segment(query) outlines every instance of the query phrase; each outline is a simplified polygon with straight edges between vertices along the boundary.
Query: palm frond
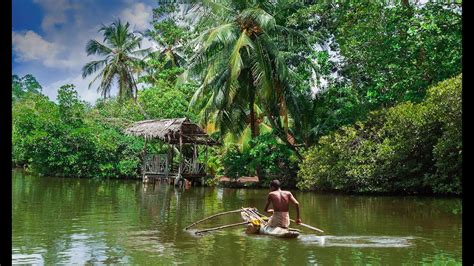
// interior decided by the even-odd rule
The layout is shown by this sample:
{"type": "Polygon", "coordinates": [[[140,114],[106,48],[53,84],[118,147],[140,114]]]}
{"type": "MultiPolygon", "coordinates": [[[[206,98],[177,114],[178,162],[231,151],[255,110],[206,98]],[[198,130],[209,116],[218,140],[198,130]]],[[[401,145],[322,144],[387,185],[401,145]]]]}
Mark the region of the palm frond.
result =
{"type": "Polygon", "coordinates": [[[263,98],[267,99],[267,101],[271,101],[273,90],[273,78],[271,62],[269,57],[264,48],[260,39],[259,38],[256,42],[255,56],[253,57],[252,68],[252,74],[259,90],[263,94],[263,98]]]}
{"type": "Polygon", "coordinates": [[[231,70],[231,74],[230,76],[231,80],[236,80],[244,64],[243,63],[241,55],[241,48],[245,48],[249,56],[250,56],[250,49],[254,50],[254,45],[252,41],[247,35],[245,30],[244,30],[235,44],[233,48],[232,54],[230,55],[229,62],[229,69],[231,70]]]}
{"type": "Polygon", "coordinates": [[[82,77],[84,78],[94,73],[106,65],[108,61],[106,59],[102,60],[96,61],[92,61],[86,64],[82,69],[82,77]]]}
{"type": "Polygon", "coordinates": [[[250,8],[243,10],[240,15],[245,19],[248,20],[255,21],[261,29],[262,29],[266,32],[268,32],[273,31],[276,25],[276,22],[273,16],[268,13],[264,10],[260,8],[250,8]]]}
{"type": "Polygon", "coordinates": [[[233,42],[237,39],[238,35],[238,31],[234,23],[229,23],[222,25],[218,26],[209,30],[203,34],[202,39],[206,39],[203,43],[203,49],[206,50],[211,48],[217,45],[221,45],[225,46],[233,42]]]}
{"type": "Polygon", "coordinates": [[[95,40],[91,40],[87,43],[86,48],[86,52],[88,56],[90,55],[94,55],[94,54],[102,56],[106,56],[112,53],[113,51],[112,49],[102,44],[95,40]]]}

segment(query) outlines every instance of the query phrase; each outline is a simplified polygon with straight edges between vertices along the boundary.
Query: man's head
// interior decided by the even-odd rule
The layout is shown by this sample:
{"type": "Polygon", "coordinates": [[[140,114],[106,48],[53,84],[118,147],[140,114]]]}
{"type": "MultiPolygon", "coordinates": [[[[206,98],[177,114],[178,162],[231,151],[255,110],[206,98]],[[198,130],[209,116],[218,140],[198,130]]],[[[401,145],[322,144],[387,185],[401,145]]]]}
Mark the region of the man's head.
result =
{"type": "Polygon", "coordinates": [[[270,186],[270,190],[272,191],[280,189],[280,185],[281,187],[280,181],[275,179],[276,180],[271,181],[270,186]]]}

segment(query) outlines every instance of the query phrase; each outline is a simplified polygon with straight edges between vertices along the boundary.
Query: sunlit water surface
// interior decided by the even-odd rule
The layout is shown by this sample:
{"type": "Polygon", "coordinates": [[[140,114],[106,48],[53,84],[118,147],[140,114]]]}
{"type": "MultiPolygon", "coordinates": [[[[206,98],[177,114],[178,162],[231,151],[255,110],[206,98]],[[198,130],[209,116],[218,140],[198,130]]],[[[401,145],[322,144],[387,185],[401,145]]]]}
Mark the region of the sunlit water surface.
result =
{"type": "MultiPolygon", "coordinates": [[[[194,187],[188,190],[180,190],[164,184],[146,185],[136,181],[112,180],[107,181],[55,178],[31,176],[15,170],[13,174],[13,224],[13,264],[111,264],[122,263],[127,264],[168,265],[172,264],[213,265],[288,265],[378,264],[391,265],[422,263],[461,264],[462,249],[461,236],[461,200],[449,198],[411,197],[349,196],[293,191],[302,206],[302,222],[324,229],[324,235],[294,225],[290,225],[304,231],[297,239],[281,239],[267,236],[245,235],[243,227],[232,228],[196,237],[192,231],[184,231],[184,227],[201,218],[223,211],[232,210],[245,206],[263,208],[268,191],[264,189],[234,189],[194,187]]],[[[242,221],[238,214],[231,214],[200,224],[197,229],[233,223],[242,221]]],[[[289,214],[294,217],[293,209],[289,214]]]]}

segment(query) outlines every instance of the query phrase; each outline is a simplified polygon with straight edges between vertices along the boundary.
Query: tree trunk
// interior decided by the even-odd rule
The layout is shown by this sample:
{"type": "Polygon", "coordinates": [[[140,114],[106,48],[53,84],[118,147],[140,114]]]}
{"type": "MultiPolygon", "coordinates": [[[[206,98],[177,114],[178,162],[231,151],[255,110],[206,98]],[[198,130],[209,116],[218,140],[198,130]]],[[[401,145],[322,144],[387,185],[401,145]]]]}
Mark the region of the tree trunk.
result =
{"type": "Polygon", "coordinates": [[[269,116],[269,120],[271,125],[274,130],[275,134],[292,150],[294,151],[300,162],[304,159],[303,158],[302,156],[296,148],[296,147],[289,142],[287,133],[285,131],[280,125],[281,124],[276,121],[275,122],[274,116],[270,114],[269,116]]]}
{"type": "MultiPolygon", "coordinates": [[[[251,138],[253,139],[257,137],[258,135],[258,131],[256,122],[256,118],[254,106],[255,100],[255,94],[251,92],[250,98],[249,100],[250,118],[251,138]]],[[[261,182],[261,179],[265,177],[263,175],[262,168],[259,166],[261,165],[257,165],[255,170],[256,170],[257,177],[259,178],[259,182],[261,182]]]]}
{"type": "Polygon", "coordinates": [[[135,102],[138,107],[140,112],[145,118],[146,119],[150,119],[150,118],[144,110],[136,98],[135,101],[135,102]]]}
{"type": "Polygon", "coordinates": [[[251,133],[252,139],[258,136],[256,121],[255,108],[254,110],[255,99],[255,95],[253,94],[251,95],[250,96],[249,102],[250,118],[250,123],[251,133]]]}
{"type": "Polygon", "coordinates": [[[134,92],[135,90],[134,96],[133,94],[134,101],[138,108],[140,113],[144,116],[145,119],[150,119],[150,118],[144,110],[140,104],[138,100],[138,89],[135,81],[132,75],[131,77],[134,88],[134,92]]]}

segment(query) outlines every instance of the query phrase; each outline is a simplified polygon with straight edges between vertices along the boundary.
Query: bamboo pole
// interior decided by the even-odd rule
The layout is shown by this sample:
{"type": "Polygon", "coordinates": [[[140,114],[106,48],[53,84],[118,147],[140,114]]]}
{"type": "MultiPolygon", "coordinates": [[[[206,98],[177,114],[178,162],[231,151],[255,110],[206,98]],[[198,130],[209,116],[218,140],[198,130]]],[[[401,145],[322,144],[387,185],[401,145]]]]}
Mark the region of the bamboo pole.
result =
{"type": "MultiPolygon", "coordinates": [[[[323,233],[324,233],[324,231],[315,227],[302,223],[299,223],[299,225],[300,225],[307,228],[323,233]]],[[[294,220],[290,219],[291,222],[295,222],[294,220]]]]}
{"type": "Polygon", "coordinates": [[[261,223],[265,225],[266,223],[266,221],[265,221],[260,217],[261,215],[257,213],[257,211],[251,208],[246,208],[245,211],[251,214],[257,218],[261,223]]]}
{"type": "Polygon", "coordinates": [[[220,226],[218,227],[210,228],[194,232],[196,233],[194,234],[199,234],[205,232],[213,231],[226,228],[242,225],[248,224],[251,223],[246,221],[244,222],[237,223],[226,225],[220,226]]]}
{"type": "Polygon", "coordinates": [[[228,214],[239,212],[243,211],[241,210],[243,209],[239,209],[237,210],[229,211],[216,214],[205,218],[195,222],[192,224],[186,227],[185,230],[187,230],[193,226],[197,224],[210,219],[215,217],[223,215],[228,214]]]}

